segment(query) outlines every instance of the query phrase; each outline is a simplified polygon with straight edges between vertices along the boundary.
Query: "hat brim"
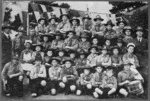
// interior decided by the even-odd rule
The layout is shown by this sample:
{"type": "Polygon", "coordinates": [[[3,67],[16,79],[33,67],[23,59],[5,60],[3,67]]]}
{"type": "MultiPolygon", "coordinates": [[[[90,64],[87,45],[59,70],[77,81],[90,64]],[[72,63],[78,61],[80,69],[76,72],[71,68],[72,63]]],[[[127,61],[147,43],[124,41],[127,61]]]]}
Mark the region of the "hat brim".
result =
{"type": "Polygon", "coordinates": [[[37,46],[39,46],[41,48],[41,52],[43,50],[43,46],[42,45],[32,45],[33,50],[35,50],[37,46]]]}
{"type": "Polygon", "coordinates": [[[65,64],[67,62],[71,62],[69,63],[74,64],[74,62],[73,61],[69,59],[70,60],[65,60],[61,63],[65,64]]]}
{"type": "Polygon", "coordinates": [[[80,25],[80,20],[78,19],[71,19],[70,22],[71,24],[73,20],[76,20],[78,25],[79,23],[80,25]]]}
{"type": "Polygon", "coordinates": [[[105,20],[101,18],[94,18],[94,21],[100,20],[101,21],[105,20]]]}
{"type": "Polygon", "coordinates": [[[10,26],[5,26],[1,28],[3,29],[1,30],[8,29],[14,29],[14,27],[10,26]]]}
{"type": "Polygon", "coordinates": [[[67,16],[68,20],[69,19],[69,15],[67,14],[62,14],[60,17],[61,20],[63,16],[67,16]]]}
{"type": "Polygon", "coordinates": [[[67,31],[66,33],[67,35],[71,32],[75,35],[77,33],[74,31],[67,31]]]}
{"type": "Polygon", "coordinates": [[[52,41],[53,37],[54,36],[48,35],[41,35],[40,39],[42,40],[40,41],[45,41],[43,39],[44,37],[48,37],[48,42],[51,41],[52,41]]]}
{"type": "Polygon", "coordinates": [[[91,49],[95,48],[96,50],[97,51],[98,51],[98,47],[93,46],[89,48],[89,53],[91,50],[91,49]]]}
{"type": "Polygon", "coordinates": [[[124,23],[124,25],[126,25],[128,24],[124,21],[118,21],[116,24],[118,27],[120,23],[124,23]]]}
{"type": "Polygon", "coordinates": [[[48,21],[44,18],[40,18],[38,21],[39,24],[41,20],[45,20],[45,22],[48,21]]]}
{"type": "Polygon", "coordinates": [[[89,17],[83,17],[82,20],[87,19],[91,20],[91,18],[89,17]]]}

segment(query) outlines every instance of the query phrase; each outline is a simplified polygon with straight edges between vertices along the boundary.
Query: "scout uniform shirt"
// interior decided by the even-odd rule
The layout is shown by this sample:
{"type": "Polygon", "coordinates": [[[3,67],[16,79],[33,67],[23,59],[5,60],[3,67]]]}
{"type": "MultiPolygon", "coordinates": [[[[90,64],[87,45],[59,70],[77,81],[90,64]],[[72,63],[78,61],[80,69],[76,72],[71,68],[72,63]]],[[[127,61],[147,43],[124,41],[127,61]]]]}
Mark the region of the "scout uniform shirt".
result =
{"type": "Polygon", "coordinates": [[[79,58],[77,59],[76,60],[76,67],[78,68],[82,68],[86,66],[87,60],[86,58],[81,59],[83,58],[79,58]]]}
{"type": "Polygon", "coordinates": [[[78,40],[74,38],[70,38],[72,39],[68,38],[64,40],[64,49],[65,47],[66,46],[73,47],[73,50],[76,50],[78,47],[78,40]]]}
{"type": "Polygon", "coordinates": [[[51,66],[53,67],[49,68],[49,76],[51,80],[60,80],[61,78],[61,70],[62,70],[60,66],[58,65],[57,67],[51,66]]]}
{"type": "Polygon", "coordinates": [[[77,36],[81,36],[80,35],[83,30],[81,26],[71,26],[71,30],[75,31],[77,36]]]}
{"type": "Polygon", "coordinates": [[[43,51],[47,51],[46,50],[51,48],[51,42],[42,42],[43,50],[43,51]]]}
{"type": "Polygon", "coordinates": [[[113,55],[112,54],[111,59],[112,64],[117,64],[121,65],[122,64],[122,60],[121,56],[117,55],[113,55]]]}
{"type": "Polygon", "coordinates": [[[30,78],[33,79],[42,78],[46,78],[46,74],[47,76],[45,66],[40,64],[41,65],[35,65],[37,64],[33,65],[33,67],[30,74],[30,78]],[[38,77],[35,76],[38,75],[38,77]]]}
{"type": "Polygon", "coordinates": [[[51,24],[50,22],[50,24],[46,26],[46,32],[49,33],[55,34],[57,28],[57,24],[55,23],[56,24],[51,24]]]}
{"type": "Polygon", "coordinates": [[[3,80],[4,79],[10,78],[8,77],[13,74],[20,73],[20,75],[23,75],[23,70],[20,64],[21,63],[13,64],[12,62],[8,62],[4,67],[1,74],[3,80]]]}
{"type": "Polygon", "coordinates": [[[122,28],[118,28],[115,30],[118,37],[123,38],[125,36],[123,32],[123,29],[122,28]]]}
{"type": "Polygon", "coordinates": [[[63,33],[65,33],[70,30],[71,26],[70,22],[69,21],[69,20],[65,22],[60,22],[57,27],[57,31],[58,30],[63,33]]]}
{"type": "Polygon", "coordinates": [[[112,39],[117,38],[117,34],[116,34],[115,30],[111,29],[112,30],[107,30],[104,36],[106,39],[112,39]]]}
{"type": "Polygon", "coordinates": [[[76,80],[78,79],[78,74],[75,68],[75,67],[72,66],[68,68],[67,69],[64,65],[62,68],[61,74],[61,78],[65,77],[63,76],[69,76],[66,78],[73,80],[71,79],[76,80]],[[74,78],[70,78],[69,75],[74,75],[74,78]]]}
{"type": "Polygon", "coordinates": [[[111,66],[111,57],[108,55],[104,55],[102,54],[98,56],[96,60],[96,63],[99,64],[103,65],[104,66],[111,66]]]}
{"type": "Polygon", "coordinates": [[[80,76],[80,81],[81,85],[84,85],[92,83],[92,80],[93,74],[91,73],[88,75],[83,74],[85,73],[81,73],[80,76]],[[87,82],[88,82],[88,83],[87,84],[87,82]]]}
{"type": "Polygon", "coordinates": [[[103,85],[102,84],[102,80],[104,75],[102,71],[101,73],[96,72],[93,74],[92,81],[92,85],[95,87],[99,87],[99,85],[103,85]],[[99,84],[99,83],[100,83],[101,84],[99,84]]]}
{"type": "Polygon", "coordinates": [[[88,52],[88,48],[89,49],[91,45],[90,46],[90,42],[86,41],[87,42],[81,42],[83,41],[79,42],[79,49],[82,49],[86,52],[88,52]]]}
{"type": "Polygon", "coordinates": [[[96,63],[98,55],[96,54],[90,54],[87,58],[87,65],[92,66],[90,67],[96,66],[96,65],[97,61],[96,63]]]}
{"type": "Polygon", "coordinates": [[[23,50],[20,56],[20,61],[23,62],[23,61],[27,63],[31,63],[33,60],[33,56],[32,58],[33,51],[30,49],[26,49],[24,50],[23,50]]]}
{"type": "Polygon", "coordinates": [[[102,83],[102,87],[105,88],[117,88],[117,81],[116,77],[113,76],[109,77],[106,75],[103,77],[102,83]],[[112,84],[112,86],[109,86],[109,84],[112,84]]]}
{"type": "Polygon", "coordinates": [[[62,49],[63,47],[63,45],[64,41],[62,40],[56,40],[56,39],[52,41],[51,48],[54,49],[62,49]]]}
{"type": "Polygon", "coordinates": [[[137,74],[135,73],[129,69],[128,71],[126,70],[122,70],[122,71],[118,73],[118,83],[121,83],[127,80],[132,81],[136,80],[135,79],[134,76],[137,74]]]}
{"type": "Polygon", "coordinates": [[[38,24],[35,28],[35,32],[36,30],[37,34],[42,34],[46,32],[46,26],[44,24],[43,26],[40,24],[38,24]]]}

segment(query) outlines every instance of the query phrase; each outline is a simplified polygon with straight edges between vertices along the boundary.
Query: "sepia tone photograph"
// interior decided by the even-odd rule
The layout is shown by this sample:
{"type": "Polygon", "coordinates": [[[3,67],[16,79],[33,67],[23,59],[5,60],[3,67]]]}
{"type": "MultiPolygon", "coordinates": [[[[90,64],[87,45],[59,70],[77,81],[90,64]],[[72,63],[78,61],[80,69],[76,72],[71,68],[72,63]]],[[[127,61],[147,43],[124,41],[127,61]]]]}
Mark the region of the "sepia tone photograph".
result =
{"type": "Polygon", "coordinates": [[[149,35],[148,18],[148,1],[48,1],[44,0],[38,1],[17,1],[2,1],[1,24],[1,97],[5,100],[92,100],[90,101],[97,100],[148,100],[148,77],[149,73],[148,64],[148,39],[149,35]]]}

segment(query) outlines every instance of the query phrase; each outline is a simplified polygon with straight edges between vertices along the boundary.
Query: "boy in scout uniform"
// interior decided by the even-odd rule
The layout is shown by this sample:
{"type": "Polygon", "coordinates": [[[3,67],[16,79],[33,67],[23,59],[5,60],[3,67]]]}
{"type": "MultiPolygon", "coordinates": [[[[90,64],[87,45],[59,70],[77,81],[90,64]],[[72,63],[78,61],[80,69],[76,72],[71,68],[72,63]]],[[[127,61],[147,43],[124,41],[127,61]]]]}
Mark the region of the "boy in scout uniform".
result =
{"type": "Polygon", "coordinates": [[[102,84],[102,80],[104,75],[103,70],[104,72],[104,67],[100,65],[94,67],[96,71],[93,75],[92,80],[92,85],[94,89],[93,94],[94,97],[96,98],[100,98],[103,93],[101,89],[100,88],[102,84]]]}
{"type": "Polygon", "coordinates": [[[58,49],[60,50],[56,51],[56,55],[60,60],[60,64],[63,65],[63,61],[66,59],[67,55],[66,50],[62,49],[58,49]]]}
{"type": "Polygon", "coordinates": [[[34,64],[32,69],[31,70],[29,75],[30,79],[31,94],[32,97],[36,97],[42,93],[44,93],[45,92],[46,82],[47,84],[46,80],[46,76],[47,76],[46,72],[45,65],[42,65],[42,58],[40,56],[36,56],[35,60],[35,64],[34,64]]]}
{"type": "Polygon", "coordinates": [[[76,81],[78,78],[78,74],[74,66],[72,66],[73,62],[70,58],[68,58],[63,61],[64,66],[62,68],[61,77],[62,83],[61,81],[60,86],[61,88],[65,88],[64,91],[65,91],[65,95],[67,95],[71,93],[71,92],[75,92],[76,88],[76,81]]]}
{"type": "MultiPolygon", "coordinates": [[[[135,81],[139,81],[140,84],[142,82],[137,79],[134,77],[138,74],[132,71],[131,72],[131,68],[130,70],[132,64],[128,62],[126,62],[125,64],[124,62],[124,67],[122,71],[119,72],[118,77],[118,83],[119,89],[118,87],[118,92],[120,95],[120,96],[124,95],[122,96],[126,97],[131,94],[132,93],[130,93],[128,88],[131,83],[131,82],[135,81]]],[[[135,93],[136,96],[136,94],[139,95],[144,93],[144,91],[142,88],[138,90],[140,91],[135,93]]],[[[134,90],[136,90],[135,88],[134,90]]]]}
{"type": "Polygon", "coordinates": [[[38,25],[35,27],[36,35],[41,35],[45,33],[46,31],[46,19],[44,18],[40,18],[38,21],[38,25]]]}
{"type": "Polygon", "coordinates": [[[3,69],[2,70],[1,74],[3,86],[1,87],[5,87],[3,89],[5,94],[7,95],[5,96],[9,96],[16,95],[20,97],[24,96],[23,95],[23,70],[18,60],[19,60],[19,57],[15,56],[13,56],[11,62],[9,62],[6,64],[5,65],[3,69]]]}
{"type": "Polygon", "coordinates": [[[111,58],[109,54],[108,53],[108,49],[105,47],[103,47],[102,50],[102,54],[101,54],[97,57],[96,62],[97,65],[101,65],[105,67],[106,68],[110,67],[112,62],[111,63],[111,58]]]}
{"type": "Polygon", "coordinates": [[[51,40],[52,42],[52,36],[50,35],[41,35],[40,39],[41,37],[41,42],[43,49],[43,51],[45,51],[51,48],[51,43],[52,45],[51,40]]]}
{"type": "Polygon", "coordinates": [[[89,41],[88,40],[88,36],[86,32],[82,33],[81,37],[81,41],[79,41],[79,46],[77,51],[80,51],[82,49],[86,52],[88,53],[88,50],[90,47],[91,46],[89,41]]]}
{"type": "Polygon", "coordinates": [[[92,93],[93,88],[92,90],[93,86],[92,88],[92,79],[93,75],[92,70],[94,68],[87,66],[84,67],[80,69],[84,70],[82,71],[84,72],[80,74],[79,82],[78,87],[76,93],[78,95],[84,94],[87,95],[91,95],[92,93]]]}
{"type": "Polygon", "coordinates": [[[32,56],[34,60],[37,55],[38,55],[42,57],[42,60],[44,60],[44,52],[42,50],[43,48],[41,44],[37,44],[33,45],[33,51],[34,51],[32,55],[32,56]]]}
{"type": "Polygon", "coordinates": [[[123,20],[119,20],[117,23],[118,28],[116,30],[117,36],[120,38],[124,38],[124,31],[123,33],[124,27],[128,24],[123,20]]]}
{"type": "Polygon", "coordinates": [[[62,49],[63,47],[64,40],[63,42],[62,37],[62,36],[60,32],[58,31],[57,30],[55,35],[53,36],[56,38],[52,41],[51,48],[57,50],[58,49],[62,49]]]}
{"type": "Polygon", "coordinates": [[[64,43],[63,48],[68,51],[71,50],[76,50],[78,47],[79,42],[78,41],[75,37],[75,34],[77,34],[73,31],[71,30],[67,32],[68,39],[67,37],[64,41],[64,43]]]}
{"type": "Polygon", "coordinates": [[[114,77],[114,72],[113,68],[108,68],[106,71],[106,73],[103,78],[102,81],[101,89],[102,91],[102,97],[105,98],[114,97],[115,94],[117,89],[117,80],[115,76],[114,77]]]}
{"type": "Polygon", "coordinates": [[[67,14],[62,14],[60,17],[60,18],[62,21],[58,24],[57,29],[59,31],[63,34],[63,38],[66,38],[66,32],[70,30],[71,29],[71,25],[69,21],[69,15],[67,14]]]}
{"type": "Polygon", "coordinates": [[[96,62],[98,55],[97,54],[98,48],[95,46],[93,46],[89,49],[90,53],[87,58],[87,65],[91,67],[97,66],[96,65],[97,60],[96,62]]]}
{"type": "Polygon", "coordinates": [[[50,91],[52,95],[55,95],[59,92],[60,88],[59,84],[61,81],[61,69],[62,71],[60,64],[59,66],[60,61],[58,57],[53,57],[51,61],[52,66],[49,68],[49,73],[48,71],[49,75],[49,80],[47,85],[49,90],[47,91],[50,91]]]}

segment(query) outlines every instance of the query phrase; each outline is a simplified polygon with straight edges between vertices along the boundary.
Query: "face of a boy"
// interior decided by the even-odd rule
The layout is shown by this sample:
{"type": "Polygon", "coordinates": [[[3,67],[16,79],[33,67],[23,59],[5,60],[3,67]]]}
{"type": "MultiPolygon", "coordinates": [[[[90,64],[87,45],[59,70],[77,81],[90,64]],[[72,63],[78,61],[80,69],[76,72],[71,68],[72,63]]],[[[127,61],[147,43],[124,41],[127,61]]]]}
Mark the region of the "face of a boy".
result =
{"type": "Polygon", "coordinates": [[[108,70],[106,73],[107,76],[110,77],[113,75],[113,70],[108,70]]]}
{"type": "Polygon", "coordinates": [[[103,55],[107,54],[107,50],[102,50],[102,54],[105,54],[103,55]]]}
{"type": "Polygon", "coordinates": [[[44,37],[43,39],[46,43],[48,41],[48,37],[44,37]]]}
{"type": "Polygon", "coordinates": [[[138,37],[142,37],[143,33],[142,31],[137,31],[136,33],[138,37]]]}
{"type": "Polygon", "coordinates": [[[17,64],[18,61],[15,59],[12,60],[13,64],[17,64]]]}
{"type": "Polygon", "coordinates": [[[86,38],[81,38],[82,42],[85,42],[86,40],[86,38]]]}
{"type": "Polygon", "coordinates": [[[102,72],[102,67],[97,67],[96,70],[99,74],[100,73],[102,72]]]}
{"type": "Polygon", "coordinates": [[[53,60],[52,63],[53,66],[57,66],[58,62],[55,60],[53,60]]]}
{"type": "Polygon", "coordinates": [[[124,65],[124,69],[127,70],[131,69],[130,68],[130,65],[124,65]]]}
{"type": "Polygon", "coordinates": [[[64,53],[63,52],[59,52],[59,56],[64,56],[64,53]]]}
{"type": "Polygon", "coordinates": [[[112,26],[111,25],[107,25],[107,29],[110,30],[112,29],[112,26]]]}
{"type": "Polygon", "coordinates": [[[75,58],[75,54],[71,53],[70,56],[70,58],[75,58]]]}
{"type": "Polygon", "coordinates": [[[55,24],[56,20],[55,22],[55,19],[51,19],[51,24],[55,24]]]}
{"type": "Polygon", "coordinates": [[[125,33],[128,37],[129,36],[131,35],[131,31],[130,30],[126,30],[125,33]]]}
{"type": "Polygon", "coordinates": [[[92,48],[91,51],[91,53],[96,53],[96,49],[94,48],[92,48]]]}
{"type": "Polygon", "coordinates": [[[41,50],[40,46],[36,46],[36,51],[40,51],[41,50]]]}
{"type": "Polygon", "coordinates": [[[119,26],[120,28],[124,28],[125,24],[124,23],[120,23],[119,26]]]}
{"type": "Polygon", "coordinates": [[[122,47],[122,43],[117,43],[118,48],[119,47],[122,47]]]}
{"type": "Polygon", "coordinates": [[[68,38],[73,38],[73,36],[74,36],[72,32],[71,31],[68,35],[68,38]]]}
{"type": "Polygon", "coordinates": [[[114,49],[113,52],[113,54],[117,55],[119,53],[118,50],[119,49],[114,49]]]}
{"type": "Polygon", "coordinates": [[[71,63],[68,61],[67,60],[65,64],[66,68],[70,68],[71,67],[71,63]]]}
{"type": "Polygon", "coordinates": [[[77,21],[75,20],[73,20],[72,23],[73,25],[77,25],[77,21]]]}
{"type": "Polygon", "coordinates": [[[30,43],[26,43],[25,47],[28,49],[30,48],[30,43]]]}
{"type": "Polygon", "coordinates": [[[84,69],[85,76],[86,74],[87,76],[90,72],[90,70],[88,69],[84,69]]]}
{"type": "Polygon", "coordinates": [[[98,40],[97,39],[93,39],[93,44],[97,44],[98,42],[98,40]]]}
{"type": "Polygon", "coordinates": [[[129,48],[127,49],[129,53],[133,53],[134,49],[134,47],[130,46],[131,47],[127,47],[129,48]]]}
{"type": "Polygon", "coordinates": [[[109,46],[111,44],[110,40],[106,40],[105,44],[109,46]]]}
{"type": "Polygon", "coordinates": [[[48,51],[47,54],[48,56],[52,56],[53,52],[52,54],[52,51],[48,51]]]}
{"type": "Polygon", "coordinates": [[[41,61],[40,60],[36,60],[35,63],[37,65],[41,64],[41,61]]]}

